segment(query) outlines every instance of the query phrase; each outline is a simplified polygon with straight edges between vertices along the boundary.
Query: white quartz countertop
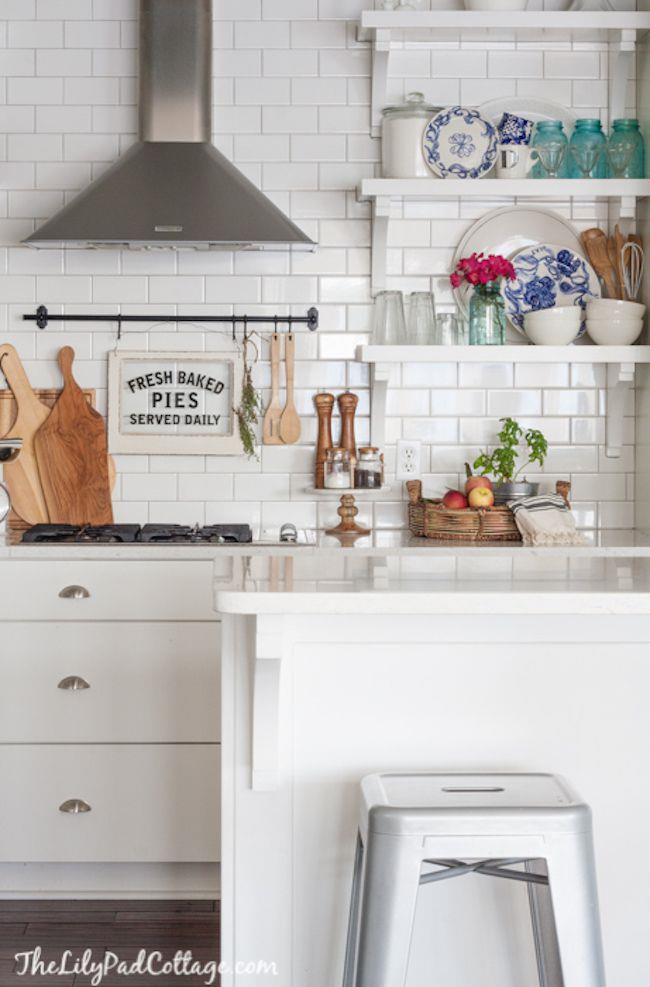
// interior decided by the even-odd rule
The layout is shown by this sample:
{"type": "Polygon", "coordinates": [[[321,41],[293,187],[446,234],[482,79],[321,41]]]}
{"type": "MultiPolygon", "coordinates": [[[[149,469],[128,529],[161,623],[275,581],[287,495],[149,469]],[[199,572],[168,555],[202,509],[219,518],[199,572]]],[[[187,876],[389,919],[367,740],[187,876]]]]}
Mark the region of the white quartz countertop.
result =
{"type": "Polygon", "coordinates": [[[539,548],[527,547],[519,543],[436,543],[427,539],[413,537],[407,530],[385,530],[372,531],[370,536],[361,538],[351,545],[342,545],[337,538],[325,535],[322,531],[302,532],[299,546],[283,545],[269,541],[257,541],[243,545],[152,545],[136,544],[126,545],[104,544],[10,544],[6,537],[0,535],[0,559],[20,559],[157,560],[162,561],[185,560],[209,560],[227,555],[236,556],[267,557],[288,555],[315,556],[319,558],[364,557],[426,557],[449,558],[476,557],[491,558],[560,558],[615,557],[650,558],[650,534],[630,529],[615,529],[583,532],[589,544],[583,546],[565,546],[539,548]]]}

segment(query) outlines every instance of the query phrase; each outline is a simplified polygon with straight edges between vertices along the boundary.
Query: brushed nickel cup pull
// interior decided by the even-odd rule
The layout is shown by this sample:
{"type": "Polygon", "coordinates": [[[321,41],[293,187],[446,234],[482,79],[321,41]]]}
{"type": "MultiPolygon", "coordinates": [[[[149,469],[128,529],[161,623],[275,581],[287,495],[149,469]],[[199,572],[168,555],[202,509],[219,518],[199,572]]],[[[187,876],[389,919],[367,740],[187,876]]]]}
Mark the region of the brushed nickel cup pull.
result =
{"type": "Polygon", "coordinates": [[[59,682],[57,688],[66,691],[80,691],[90,689],[90,684],[82,677],[74,675],[65,677],[59,682]]]}
{"type": "Polygon", "coordinates": [[[90,597],[90,592],[84,587],[80,585],[71,585],[63,588],[58,594],[61,599],[86,599],[90,597]]]}
{"type": "Polygon", "coordinates": [[[77,814],[86,813],[92,811],[90,805],[82,799],[70,799],[63,802],[59,807],[59,811],[68,814],[77,814]]]}

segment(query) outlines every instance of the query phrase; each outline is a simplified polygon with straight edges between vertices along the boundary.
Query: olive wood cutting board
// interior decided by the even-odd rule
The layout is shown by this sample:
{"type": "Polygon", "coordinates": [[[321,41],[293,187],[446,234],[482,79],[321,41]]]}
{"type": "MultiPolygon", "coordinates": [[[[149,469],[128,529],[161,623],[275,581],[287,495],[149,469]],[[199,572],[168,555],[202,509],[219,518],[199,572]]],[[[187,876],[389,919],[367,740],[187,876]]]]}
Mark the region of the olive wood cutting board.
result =
{"type": "MultiPolygon", "coordinates": [[[[12,391],[8,388],[0,388],[0,438],[10,434],[17,415],[17,405],[12,391]]],[[[60,389],[53,389],[35,388],[34,392],[39,401],[50,409],[54,406],[61,392],[60,389]]],[[[30,526],[12,509],[8,519],[9,527],[13,529],[26,528],[30,526]]],[[[83,389],[84,396],[89,405],[95,408],[95,389],[83,389]]],[[[113,486],[116,478],[116,469],[112,457],[109,456],[109,474],[111,478],[111,486],[113,486]]]]}
{"type": "Polygon", "coordinates": [[[48,511],[40,479],[35,446],[35,435],[50,415],[50,409],[40,401],[32,389],[20,359],[14,347],[7,343],[0,346],[0,366],[15,399],[17,409],[14,421],[9,427],[6,437],[22,438],[21,452],[16,460],[3,466],[3,475],[16,513],[29,524],[46,523],[48,519],[48,511]]]}
{"type": "Polygon", "coordinates": [[[109,524],[113,522],[106,429],[102,416],[89,405],[73,374],[74,349],[65,346],[59,352],[58,359],[64,382],[63,390],[45,422],[41,426],[35,435],[35,448],[43,490],[51,523],[65,523],[79,525],[94,525],[109,524]]]}

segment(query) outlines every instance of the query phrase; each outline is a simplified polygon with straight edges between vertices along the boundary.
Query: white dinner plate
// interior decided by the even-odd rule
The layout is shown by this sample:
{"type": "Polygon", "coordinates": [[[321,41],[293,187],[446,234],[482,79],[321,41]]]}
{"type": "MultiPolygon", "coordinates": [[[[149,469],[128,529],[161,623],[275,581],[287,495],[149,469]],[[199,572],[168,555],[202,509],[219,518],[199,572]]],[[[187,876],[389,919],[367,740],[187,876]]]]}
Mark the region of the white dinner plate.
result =
{"type": "Polygon", "coordinates": [[[535,122],[551,120],[561,120],[567,137],[570,138],[576,119],[574,113],[561,104],[533,97],[516,96],[493,99],[485,102],[478,107],[479,113],[497,127],[505,111],[535,122]]]}
{"type": "MultiPolygon", "coordinates": [[[[452,270],[456,268],[458,261],[475,253],[495,254],[510,258],[521,249],[543,243],[557,244],[585,256],[578,235],[572,223],[556,213],[546,209],[523,206],[513,206],[492,210],[474,223],[461,239],[454,254],[452,270]]],[[[464,284],[456,292],[457,304],[462,315],[467,319],[471,287],[464,284]]]]}

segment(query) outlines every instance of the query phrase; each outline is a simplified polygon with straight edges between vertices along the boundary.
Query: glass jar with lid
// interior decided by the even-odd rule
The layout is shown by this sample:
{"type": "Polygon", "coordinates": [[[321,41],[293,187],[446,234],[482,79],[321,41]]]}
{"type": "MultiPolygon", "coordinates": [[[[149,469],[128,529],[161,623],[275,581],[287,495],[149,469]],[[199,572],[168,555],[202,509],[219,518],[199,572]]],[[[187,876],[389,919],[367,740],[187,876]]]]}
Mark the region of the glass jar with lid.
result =
{"type": "Polygon", "coordinates": [[[612,129],[608,144],[608,155],[612,177],[641,179],[645,177],[645,145],[643,136],[639,128],[639,121],[634,118],[622,118],[613,120],[612,129]]]}
{"type": "Polygon", "coordinates": [[[441,109],[427,103],[422,92],[412,92],[407,95],[404,103],[385,107],[382,113],[382,144],[383,178],[406,178],[435,177],[426,165],[422,145],[424,131],[428,122],[441,109]]]}
{"type": "Polygon", "coordinates": [[[353,488],[353,471],[350,453],[347,449],[340,447],[333,447],[327,451],[327,456],[324,469],[324,485],[325,489],[349,489],[353,488]]]}
{"type": "Polygon", "coordinates": [[[355,468],[355,488],[360,489],[378,489],[382,487],[383,483],[383,463],[381,454],[377,447],[367,446],[369,447],[360,447],[358,451],[359,454],[357,464],[355,468]]]}

